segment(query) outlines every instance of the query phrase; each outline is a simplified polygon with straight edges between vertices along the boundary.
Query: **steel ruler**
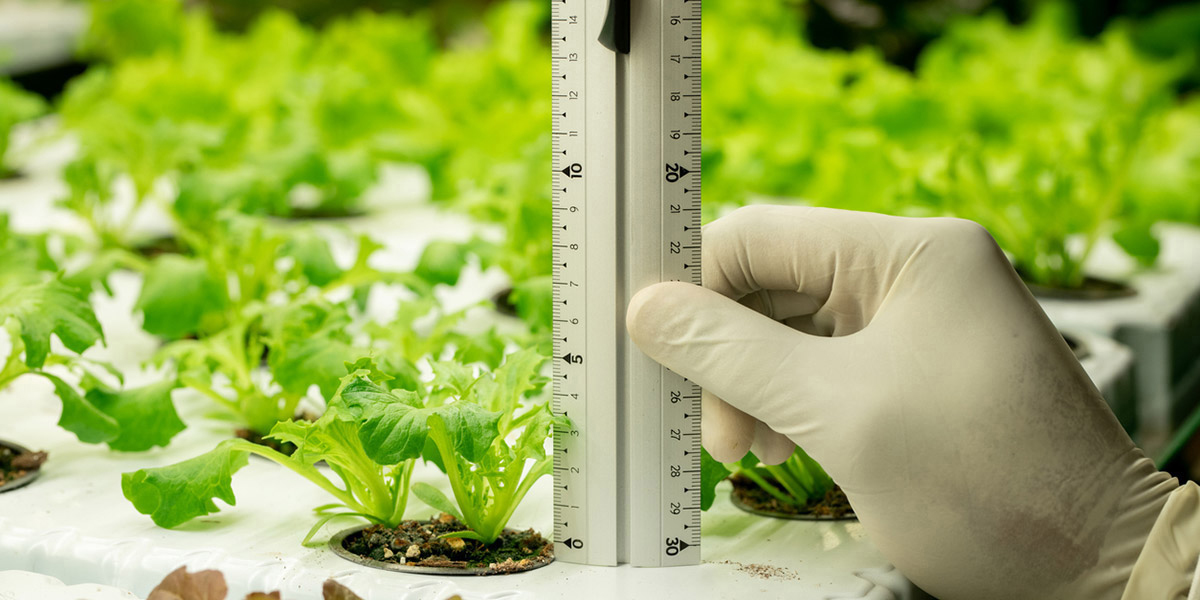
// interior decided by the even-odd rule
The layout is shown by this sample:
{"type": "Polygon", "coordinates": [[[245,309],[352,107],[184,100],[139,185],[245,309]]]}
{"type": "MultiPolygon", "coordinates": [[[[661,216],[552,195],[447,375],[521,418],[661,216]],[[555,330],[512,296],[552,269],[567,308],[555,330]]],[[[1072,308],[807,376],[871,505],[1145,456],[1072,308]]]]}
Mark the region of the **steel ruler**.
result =
{"type": "Polygon", "coordinates": [[[554,307],[553,411],[571,418],[574,428],[554,434],[554,547],[559,560],[596,565],[666,566],[696,564],[700,561],[700,388],[644,356],[629,340],[624,327],[625,309],[633,293],[653,283],[667,281],[700,283],[701,153],[701,0],[552,0],[553,263],[554,307]]]}

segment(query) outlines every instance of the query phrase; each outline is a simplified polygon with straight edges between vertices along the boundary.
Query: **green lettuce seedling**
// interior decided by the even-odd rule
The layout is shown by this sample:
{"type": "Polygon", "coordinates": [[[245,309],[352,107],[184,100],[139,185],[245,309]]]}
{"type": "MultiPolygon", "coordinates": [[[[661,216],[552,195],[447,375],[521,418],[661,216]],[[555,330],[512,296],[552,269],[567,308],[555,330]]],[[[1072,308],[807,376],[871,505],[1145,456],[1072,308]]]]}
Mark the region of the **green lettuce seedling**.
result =
{"type": "MultiPolygon", "coordinates": [[[[536,479],[550,471],[544,448],[551,426],[544,404],[512,417],[522,396],[542,383],[535,373],[543,358],[518,352],[493,375],[472,376],[470,367],[455,363],[439,364],[434,381],[415,390],[389,389],[391,377],[381,372],[370,358],[346,365],[350,373],[343,377],[324,414],[316,422],[284,421],[276,424],[270,436],[297,446],[291,457],[243,440],[226,440],[208,453],[180,463],[122,474],[122,491],[140,513],[149,515],[160,526],[173,527],[197,517],[218,511],[214,498],[231,505],[237,502],[231,487],[232,475],[247,464],[247,456],[254,453],[281,464],[329,493],[337,502],[316,508],[319,518],[305,538],[306,544],[330,519],[353,516],[395,528],[405,513],[413,466],[423,455],[446,461],[453,487],[474,495],[459,503],[470,508],[461,513],[480,539],[495,539],[491,532],[502,526],[536,479]],[[494,472],[474,474],[461,471],[464,461],[493,466],[494,472]],[[512,447],[500,434],[525,428],[512,447]],[[536,459],[532,469],[522,478],[526,458],[536,459]],[[315,466],[320,460],[330,465],[328,472],[315,466]],[[477,514],[485,518],[470,521],[477,514]]],[[[420,494],[436,503],[435,508],[453,508],[441,493],[430,494],[425,491],[420,494]]]]}
{"type": "Polygon", "coordinates": [[[11,173],[6,166],[5,157],[9,146],[11,132],[14,126],[22,122],[39,116],[45,112],[47,107],[45,102],[39,97],[18,87],[6,79],[0,78],[0,179],[11,173]]]}
{"type": "Polygon", "coordinates": [[[171,339],[193,336],[202,337],[214,334],[247,317],[243,313],[257,305],[270,303],[279,297],[295,298],[315,289],[325,293],[345,286],[358,293],[378,281],[409,281],[404,276],[377,271],[367,264],[369,257],[381,246],[366,236],[360,236],[356,260],[347,270],[337,266],[327,241],[310,227],[275,227],[262,218],[208,210],[213,207],[177,204],[175,211],[179,228],[178,234],[190,254],[164,254],[148,262],[145,268],[144,282],[135,307],[144,314],[143,327],[147,332],[171,339]]]}
{"type": "Polygon", "coordinates": [[[701,506],[702,510],[709,510],[715,499],[715,486],[733,473],[744,476],[781,503],[800,508],[825,497],[834,487],[834,482],[819,464],[805,453],[802,448],[797,447],[791,456],[780,465],[763,465],[753,453],[748,453],[739,462],[722,464],[714,459],[703,449],[701,457],[701,506]]]}
{"type": "Polygon", "coordinates": [[[1193,116],[1177,101],[1177,85],[1196,61],[1183,52],[1171,59],[1145,55],[1133,43],[1129,27],[1117,24],[1093,39],[1073,32],[1070,10],[1064,3],[1040,3],[1028,21],[1015,27],[998,13],[958,21],[921,53],[914,74],[887,64],[877,52],[865,48],[851,53],[820,50],[803,38],[794,7],[765,3],[752,9],[716,3],[705,7],[704,103],[704,183],[706,221],[734,205],[787,198],[808,204],[909,216],[955,216],[975,220],[989,230],[1028,280],[1044,286],[1075,287],[1085,281],[1084,264],[1098,240],[1110,237],[1143,266],[1155,262],[1159,248],[1149,226],[1161,219],[1195,219],[1195,146],[1188,134],[1193,116]]]}
{"type": "Polygon", "coordinates": [[[103,374],[123,384],[122,375],[109,364],[84,358],[82,353],[104,339],[102,329],[83,291],[63,283],[53,272],[41,269],[54,264],[45,247],[45,239],[16,235],[8,230],[6,215],[0,215],[0,263],[7,265],[0,275],[0,323],[7,332],[11,348],[0,369],[0,390],[24,375],[39,376],[51,382],[63,406],[59,425],[86,443],[106,443],[115,450],[140,451],[165,444],[186,426],[178,417],[171,399],[171,391],[177,386],[174,380],[166,380],[137,388],[115,389],[104,383],[103,374]],[[51,366],[67,370],[78,383],[70,383],[50,370],[51,366]],[[56,336],[69,353],[59,352],[51,347],[51,335],[56,336]]]}
{"type": "MultiPolygon", "coordinates": [[[[293,418],[297,406],[313,384],[320,386],[324,398],[332,397],[345,360],[364,352],[352,350],[350,307],[325,300],[333,291],[350,289],[351,300],[361,305],[375,283],[404,283],[427,293],[429,286],[412,273],[385,273],[367,264],[380,245],[367,236],[359,236],[357,257],[347,269],[336,264],[328,241],[311,227],[275,226],[261,218],[223,211],[216,219],[204,217],[206,205],[180,201],[175,205],[181,236],[192,255],[165,254],[149,261],[136,307],[143,312],[145,331],[175,340],[161,351],[159,361],[172,360],[183,384],[198,391],[232,412],[238,420],[257,435],[266,435],[278,421],[293,418]],[[258,375],[265,351],[269,378],[258,375]]],[[[388,359],[387,367],[412,379],[419,354],[408,362],[388,359]]]]}
{"type": "Polygon", "coordinates": [[[231,487],[232,476],[247,463],[248,454],[256,454],[279,463],[329,493],[337,502],[316,508],[319,519],[303,540],[306,544],[328,520],[355,515],[377,523],[397,526],[406,509],[411,473],[421,450],[408,429],[395,429],[407,415],[423,409],[417,392],[405,390],[389,391],[383,383],[389,380],[368,358],[347,366],[352,372],[345,376],[322,416],[316,421],[282,421],[274,425],[270,437],[297,446],[290,457],[267,447],[239,439],[226,440],[206,454],[172,465],[122,474],[122,491],[140,513],[149,515],[159,526],[172,528],[193,518],[219,511],[212,499],[219,499],[230,505],[237,503],[231,487]],[[330,467],[328,471],[316,468],[322,460],[330,467]]]}
{"type": "Polygon", "coordinates": [[[269,434],[277,422],[289,420],[296,416],[297,407],[313,385],[319,386],[325,398],[333,395],[338,378],[344,373],[344,358],[355,355],[347,327],[350,321],[345,307],[313,297],[302,297],[281,306],[254,303],[246,306],[221,330],[196,340],[180,340],[165,346],[156,359],[161,363],[173,362],[183,385],[197,391],[231,413],[236,421],[258,436],[269,434]],[[265,376],[262,372],[264,353],[267,357],[265,376]]]}
{"type": "Polygon", "coordinates": [[[205,10],[188,11],[145,0],[92,2],[93,21],[84,44],[86,51],[115,60],[110,67],[93,69],[71,83],[62,103],[64,123],[88,154],[107,170],[131,178],[140,199],[162,178],[189,185],[222,190],[225,206],[250,214],[343,216],[359,212],[362,192],[375,181],[381,160],[427,163],[447,152],[447,143],[438,131],[444,120],[437,96],[423,91],[437,45],[426,16],[366,14],[338,21],[319,33],[297,21],[290,12],[266,11],[242,35],[221,32],[205,10]]]}
{"type": "Polygon", "coordinates": [[[180,232],[194,252],[192,256],[165,254],[150,261],[136,305],[143,313],[145,331],[175,340],[158,353],[158,363],[173,362],[182,384],[196,390],[233,413],[236,419],[257,435],[266,435],[277,421],[293,418],[297,406],[312,384],[334,381],[342,374],[342,362],[350,355],[348,335],[342,331],[349,320],[344,307],[337,307],[320,299],[320,286],[367,285],[370,271],[365,258],[378,247],[364,238],[356,265],[346,272],[336,266],[326,241],[309,230],[284,231],[270,228],[261,220],[234,214],[211,221],[197,221],[180,232]],[[264,353],[269,351],[270,381],[264,383],[258,375],[264,353]],[[280,268],[286,258],[293,264],[290,269],[280,268]]]}
{"type": "Polygon", "coordinates": [[[569,429],[566,419],[552,415],[546,402],[526,406],[521,403],[522,397],[540,390],[547,382],[539,373],[545,358],[532,350],[522,350],[509,356],[493,374],[485,374],[473,381],[452,369],[442,371],[434,381],[435,393],[439,388],[453,394],[458,400],[449,406],[473,407],[455,414],[433,413],[428,417],[429,438],[436,450],[435,460],[448,476],[454,498],[453,502],[435,487],[420,482],[412,490],[422,501],[459,519],[470,529],[449,535],[491,543],[502,533],[514,511],[538,479],[553,472],[553,456],[546,452],[545,444],[554,429],[569,429]]]}

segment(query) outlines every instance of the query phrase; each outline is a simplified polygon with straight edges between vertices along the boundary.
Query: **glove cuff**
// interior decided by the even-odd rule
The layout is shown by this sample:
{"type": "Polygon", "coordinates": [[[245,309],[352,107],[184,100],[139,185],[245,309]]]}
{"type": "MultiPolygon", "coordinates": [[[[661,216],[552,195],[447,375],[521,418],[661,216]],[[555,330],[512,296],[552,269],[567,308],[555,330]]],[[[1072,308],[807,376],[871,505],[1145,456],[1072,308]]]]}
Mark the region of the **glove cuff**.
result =
{"type": "Polygon", "coordinates": [[[1197,567],[1200,560],[1200,486],[1193,482],[1188,482],[1183,486],[1172,492],[1150,532],[1145,545],[1132,570],[1122,600],[1160,599],[1165,600],[1192,600],[1200,597],[1200,571],[1197,567]]]}

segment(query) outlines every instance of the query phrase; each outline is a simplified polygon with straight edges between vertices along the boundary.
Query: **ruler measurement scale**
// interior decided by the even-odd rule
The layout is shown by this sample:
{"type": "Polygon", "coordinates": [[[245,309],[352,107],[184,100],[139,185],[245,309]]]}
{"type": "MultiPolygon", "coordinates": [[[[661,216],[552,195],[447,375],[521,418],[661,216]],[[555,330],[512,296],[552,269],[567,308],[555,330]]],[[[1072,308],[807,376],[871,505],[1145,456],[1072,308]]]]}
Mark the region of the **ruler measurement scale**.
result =
{"type": "Polygon", "coordinates": [[[613,534],[618,518],[615,495],[604,502],[603,494],[617,489],[617,357],[618,297],[614,294],[595,293],[591,282],[606,278],[613,283],[617,276],[617,139],[613,128],[617,118],[615,101],[594,89],[616,89],[616,56],[596,42],[604,20],[604,6],[593,0],[553,0],[552,5],[552,88],[553,308],[554,342],[552,411],[572,418],[574,429],[555,434],[554,507],[556,554],[566,561],[590,564],[615,565],[618,559],[618,540],[613,534]],[[589,535],[607,530],[609,534],[589,535]]]}
{"type": "Polygon", "coordinates": [[[623,330],[624,309],[633,292],[655,282],[677,280],[700,284],[700,108],[701,4],[699,0],[626,0],[629,55],[618,55],[597,42],[606,21],[623,10],[594,0],[552,0],[554,271],[554,413],[570,416],[576,427],[555,437],[554,525],[557,557],[568,562],[608,565],[626,562],[643,567],[699,563],[700,395],[698,387],[650,360],[633,346],[623,330]]]}

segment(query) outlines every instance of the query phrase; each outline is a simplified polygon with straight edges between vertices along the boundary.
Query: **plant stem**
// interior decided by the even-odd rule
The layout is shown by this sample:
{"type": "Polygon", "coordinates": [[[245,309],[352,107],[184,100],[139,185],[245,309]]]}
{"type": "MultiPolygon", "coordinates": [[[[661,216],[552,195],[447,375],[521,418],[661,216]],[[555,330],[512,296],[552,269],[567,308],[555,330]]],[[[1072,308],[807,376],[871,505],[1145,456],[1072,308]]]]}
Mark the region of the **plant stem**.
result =
{"type": "Polygon", "coordinates": [[[397,527],[402,520],[406,509],[412,473],[415,465],[415,460],[407,460],[398,467],[393,473],[393,484],[391,489],[393,501],[393,508],[391,514],[386,520],[386,524],[390,527],[397,527]]]}
{"type": "Polygon", "coordinates": [[[776,499],[786,504],[794,506],[802,506],[796,499],[783,493],[751,469],[744,469],[739,472],[745,476],[776,499]]]}
{"type": "Polygon", "coordinates": [[[465,525],[472,530],[484,537],[484,543],[490,544],[496,537],[488,537],[484,529],[483,518],[465,486],[464,475],[460,472],[457,454],[453,452],[453,445],[448,436],[443,423],[435,417],[429,419],[429,434],[442,457],[444,466],[465,525]]]}
{"type": "Polygon", "coordinates": [[[266,458],[283,466],[303,477],[335,497],[345,505],[359,512],[370,513],[352,495],[334,485],[313,466],[300,463],[271,448],[240,439],[229,440],[235,448],[266,458]]]}
{"type": "MultiPolygon", "coordinates": [[[[336,434],[340,440],[342,447],[359,448],[357,452],[338,454],[339,466],[349,472],[338,472],[346,483],[351,495],[358,499],[362,511],[374,515],[381,520],[386,520],[395,509],[396,502],[407,502],[407,486],[404,490],[405,496],[402,500],[395,497],[384,479],[381,466],[368,458],[359,441],[356,430],[348,425],[336,428],[336,434]]],[[[334,457],[329,457],[327,461],[334,467],[334,457]]]]}
{"type": "Polygon", "coordinates": [[[806,474],[790,460],[782,465],[765,465],[766,469],[785,490],[798,500],[801,505],[812,495],[811,476],[804,481],[806,474]]]}
{"type": "Polygon", "coordinates": [[[494,534],[498,536],[526,495],[540,478],[552,472],[553,466],[553,457],[546,457],[535,463],[529,472],[510,496],[508,503],[504,507],[500,514],[494,534]]]}
{"type": "Polygon", "coordinates": [[[28,367],[24,362],[20,360],[20,355],[23,349],[23,345],[20,341],[20,337],[15,337],[12,342],[13,348],[6,360],[4,368],[0,373],[0,391],[8,386],[13,380],[30,371],[28,367]]]}
{"type": "Polygon", "coordinates": [[[221,405],[237,414],[242,413],[238,404],[225,398],[209,386],[203,385],[197,382],[189,382],[189,387],[197,391],[221,405]]]}

